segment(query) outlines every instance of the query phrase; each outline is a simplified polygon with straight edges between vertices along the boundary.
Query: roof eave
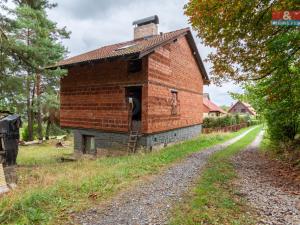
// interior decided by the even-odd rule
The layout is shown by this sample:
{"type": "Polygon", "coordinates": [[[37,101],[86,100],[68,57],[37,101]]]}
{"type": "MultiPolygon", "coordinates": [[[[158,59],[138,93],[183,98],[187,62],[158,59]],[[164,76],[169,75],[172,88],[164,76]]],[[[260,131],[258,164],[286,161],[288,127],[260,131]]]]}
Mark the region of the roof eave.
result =
{"type": "Polygon", "coordinates": [[[228,110],[229,113],[235,106],[235,104],[236,106],[239,101],[238,101],[232,105],[228,110]]]}
{"type": "Polygon", "coordinates": [[[210,81],[207,73],[205,68],[201,57],[199,53],[195,42],[191,32],[189,28],[187,32],[187,37],[192,49],[193,49],[194,53],[196,57],[197,63],[200,69],[201,73],[203,77],[204,84],[210,84],[210,81]]]}
{"type": "Polygon", "coordinates": [[[187,39],[189,44],[193,51],[195,58],[203,79],[203,83],[207,85],[210,83],[209,78],[205,69],[203,62],[199,53],[195,42],[191,32],[189,28],[185,28],[184,30],[177,35],[169,39],[159,43],[155,45],[145,49],[142,51],[132,53],[124,55],[115,56],[98,59],[82,61],[80,62],[61,64],[63,65],[55,65],[47,67],[45,68],[48,69],[54,69],[58,67],[63,68],[69,68],[78,65],[99,62],[111,61],[120,59],[127,60],[138,58],[140,59],[149,54],[155,51],[157,48],[165,45],[172,42],[182,36],[187,36],[187,39]]]}
{"type": "Polygon", "coordinates": [[[75,66],[87,64],[92,63],[104,62],[108,62],[118,60],[129,60],[138,59],[139,57],[139,52],[134,52],[136,53],[132,53],[124,55],[115,56],[103,58],[90,60],[82,61],[74,63],[58,65],[56,65],[50,66],[45,68],[48,69],[55,69],[59,67],[63,69],[66,68],[74,67],[75,66]]]}
{"type": "Polygon", "coordinates": [[[177,39],[181,36],[182,36],[186,35],[187,31],[186,29],[186,32],[183,32],[175,36],[174,37],[159,43],[158,43],[155,45],[145,49],[144,50],[140,52],[139,57],[140,58],[141,58],[155,51],[157,48],[173,42],[173,41],[177,39]]]}
{"type": "Polygon", "coordinates": [[[226,114],[226,112],[219,110],[210,110],[210,112],[219,112],[225,114],[226,114]]]}

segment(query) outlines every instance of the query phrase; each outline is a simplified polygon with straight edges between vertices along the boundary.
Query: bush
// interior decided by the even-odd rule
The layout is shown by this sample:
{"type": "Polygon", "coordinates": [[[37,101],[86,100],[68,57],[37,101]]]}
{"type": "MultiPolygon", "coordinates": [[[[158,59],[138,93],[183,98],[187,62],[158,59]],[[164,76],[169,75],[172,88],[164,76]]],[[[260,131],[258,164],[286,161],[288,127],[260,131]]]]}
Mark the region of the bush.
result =
{"type": "Polygon", "coordinates": [[[52,125],[51,125],[49,134],[51,135],[49,136],[55,136],[66,135],[70,133],[69,130],[60,128],[60,127],[54,124],[52,125]]]}
{"type": "Polygon", "coordinates": [[[255,119],[253,121],[249,115],[241,115],[237,114],[235,115],[227,115],[223,117],[210,117],[204,118],[203,123],[203,127],[206,128],[212,128],[223,127],[240,124],[242,123],[246,123],[249,125],[254,125],[259,123],[259,121],[255,119]]]}
{"type": "Polygon", "coordinates": [[[250,119],[250,121],[249,125],[251,126],[261,124],[261,121],[257,119],[250,119]]]}
{"type": "MultiPolygon", "coordinates": [[[[58,126],[53,124],[52,126],[51,124],[49,135],[52,136],[56,136],[65,135],[69,134],[69,131],[65,129],[62,129],[58,126]]],[[[23,141],[27,141],[29,140],[28,125],[26,124],[24,124],[22,129],[20,129],[21,137],[21,138],[23,141]]],[[[35,124],[33,130],[33,139],[37,139],[38,137],[38,128],[37,124],[35,124]]],[[[46,127],[44,124],[42,128],[43,137],[45,137],[46,131],[46,127]]]]}
{"type": "MultiPolygon", "coordinates": [[[[25,125],[24,123],[23,127],[21,134],[22,140],[24,141],[28,141],[29,139],[29,135],[28,126],[27,124],[25,125]]],[[[33,128],[33,139],[37,139],[38,129],[38,127],[36,123],[33,128]]],[[[44,135],[45,131],[44,133],[44,127],[42,131],[44,135]]]]}

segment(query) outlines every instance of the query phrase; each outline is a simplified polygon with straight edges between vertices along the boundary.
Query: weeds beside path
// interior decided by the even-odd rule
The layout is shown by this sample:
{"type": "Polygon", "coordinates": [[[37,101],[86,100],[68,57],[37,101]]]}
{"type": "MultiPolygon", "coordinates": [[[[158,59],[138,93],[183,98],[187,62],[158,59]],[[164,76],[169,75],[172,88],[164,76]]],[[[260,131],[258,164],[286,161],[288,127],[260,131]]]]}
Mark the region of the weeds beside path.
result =
{"type": "Polygon", "coordinates": [[[236,176],[233,166],[229,158],[246,147],[253,141],[261,129],[261,127],[257,127],[242,138],[225,149],[214,154],[210,159],[207,166],[204,170],[201,177],[193,191],[187,196],[185,200],[176,207],[173,212],[173,217],[169,224],[176,225],[212,224],[240,224],[244,225],[248,224],[250,225],[255,224],[255,218],[252,217],[242,198],[238,195],[235,192],[232,182],[236,176]]]}
{"type": "MultiPolygon", "coordinates": [[[[50,159],[52,152],[50,149],[43,149],[49,152],[48,156],[40,158],[47,158],[47,163],[43,165],[43,160],[26,159],[26,152],[21,152],[19,162],[23,162],[26,165],[36,165],[32,168],[22,167],[18,168],[20,183],[19,187],[5,196],[0,201],[0,224],[64,224],[73,219],[69,216],[75,212],[83,210],[101,202],[106,199],[115,194],[120,190],[129,186],[133,182],[147,175],[156,174],[166,166],[179,160],[184,158],[189,154],[225,141],[235,137],[245,131],[245,129],[235,133],[207,135],[201,135],[199,138],[169,147],[157,152],[120,157],[98,159],[94,161],[84,160],[72,163],[61,163],[50,159]]],[[[36,148],[33,152],[39,152],[36,148]]],[[[25,151],[26,147],[20,150],[25,151]]]]}

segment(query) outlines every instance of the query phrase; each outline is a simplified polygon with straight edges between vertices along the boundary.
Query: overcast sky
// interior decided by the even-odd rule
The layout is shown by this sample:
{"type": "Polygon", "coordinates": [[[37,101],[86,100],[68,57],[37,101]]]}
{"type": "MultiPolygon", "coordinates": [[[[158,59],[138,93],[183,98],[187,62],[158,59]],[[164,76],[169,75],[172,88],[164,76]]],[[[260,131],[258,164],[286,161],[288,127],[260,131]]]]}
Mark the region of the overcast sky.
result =
{"type": "MultiPolygon", "coordinates": [[[[58,7],[49,11],[50,18],[57,22],[59,26],[66,26],[68,30],[72,32],[70,39],[62,41],[69,49],[69,56],[73,56],[91,50],[98,48],[105,45],[130,40],[133,38],[133,32],[132,21],[154,15],[158,15],[160,20],[159,31],[163,32],[167,32],[185,27],[189,27],[188,19],[184,14],[183,8],[187,0],[60,0],[56,0],[58,7]]],[[[213,85],[205,86],[205,92],[209,93],[212,100],[219,105],[230,105],[233,101],[228,94],[228,91],[235,92],[241,92],[240,88],[228,82],[221,87],[217,87],[213,85]]],[[[196,33],[192,32],[198,47],[199,53],[204,61],[208,53],[213,50],[207,47],[202,44],[200,39],[196,37],[196,33]]],[[[208,75],[210,71],[210,64],[204,62],[208,75]]]]}

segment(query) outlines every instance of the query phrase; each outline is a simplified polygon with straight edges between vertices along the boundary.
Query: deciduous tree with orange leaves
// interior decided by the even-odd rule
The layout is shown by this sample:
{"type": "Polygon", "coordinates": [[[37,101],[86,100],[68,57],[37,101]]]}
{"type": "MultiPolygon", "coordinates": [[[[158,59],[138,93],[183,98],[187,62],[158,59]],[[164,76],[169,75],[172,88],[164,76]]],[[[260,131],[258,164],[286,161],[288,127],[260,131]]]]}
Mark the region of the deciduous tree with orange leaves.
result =
{"type": "Polygon", "coordinates": [[[217,84],[221,84],[224,81],[232,80],[245,86],[247,97],[256,109],[266,120],[269,130],[270,137],[273,141],[286,143],[294,140],[297,135],[300,131],[300,26],[275,26],[271,23],[273,11],[294,11],[300,10],[300,2],[297,0],[190,0],[185,7],[185,12],[189,19],[193,27],[198,33],[204,44],[215,49],[206,59],[212,63],[211,80],[217,84]]]}
{"type": "Polygon", "coordinates": [[[291,63],[299,63],[300,38],[299,27],[295,26],[275,26],[271,25],[272,11],[281,10],[300,10],[300,2],[296,0],[190,0],[185,7],[185,12],[194,28],[205,45],[212,47],[216,50],[208,56],[208,60],[212,63],[212,80],[217,83],[228,80],[242,81],[249,80],[255,80],[270,76],[279,69],[291,63]]]}

